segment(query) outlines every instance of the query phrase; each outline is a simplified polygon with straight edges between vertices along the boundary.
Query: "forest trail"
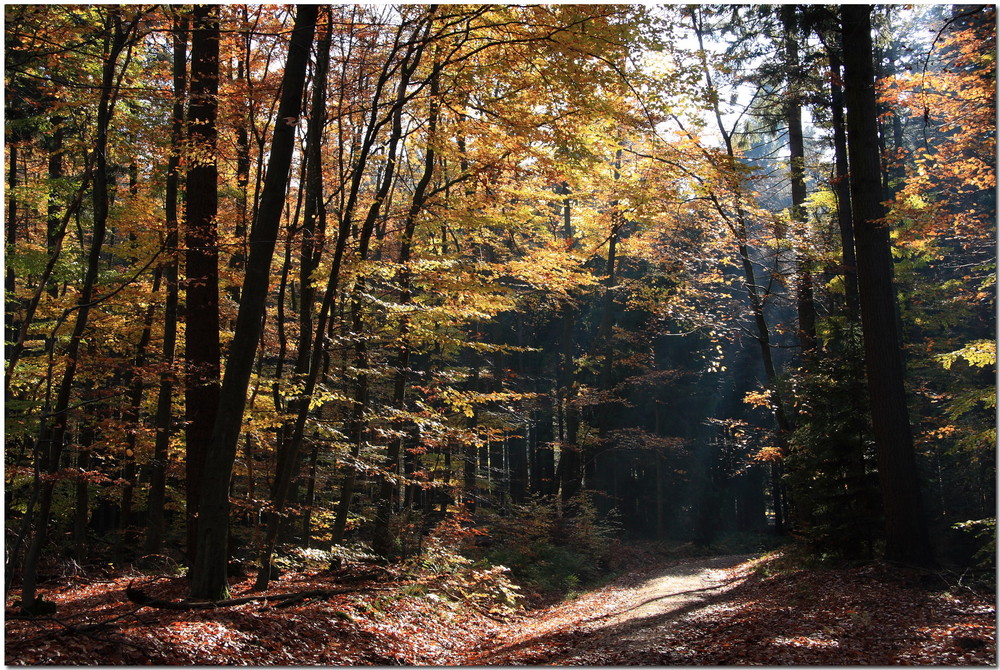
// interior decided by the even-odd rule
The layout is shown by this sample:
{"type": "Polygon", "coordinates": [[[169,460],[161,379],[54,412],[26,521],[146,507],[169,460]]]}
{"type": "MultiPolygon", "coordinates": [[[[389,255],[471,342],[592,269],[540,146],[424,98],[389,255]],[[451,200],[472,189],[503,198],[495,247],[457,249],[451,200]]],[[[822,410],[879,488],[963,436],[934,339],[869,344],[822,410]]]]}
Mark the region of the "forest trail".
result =
{"type": "Polygon", "coordinates": [[[536,620],[517,624],[499,632],[466,659],[466,663],[474,665],[520,665],[541,663],[563,665],[617,665],[626,653],[630,659],[649,657],[658,665],[669,651],[663,647],[664,630],[681,617],[723,598],[727,586],[738,580],[727,570],[752,559],[754,555],[731,555],[686,560],[641,576],[630,575],[572,601],[538,613],[536,620]]]}

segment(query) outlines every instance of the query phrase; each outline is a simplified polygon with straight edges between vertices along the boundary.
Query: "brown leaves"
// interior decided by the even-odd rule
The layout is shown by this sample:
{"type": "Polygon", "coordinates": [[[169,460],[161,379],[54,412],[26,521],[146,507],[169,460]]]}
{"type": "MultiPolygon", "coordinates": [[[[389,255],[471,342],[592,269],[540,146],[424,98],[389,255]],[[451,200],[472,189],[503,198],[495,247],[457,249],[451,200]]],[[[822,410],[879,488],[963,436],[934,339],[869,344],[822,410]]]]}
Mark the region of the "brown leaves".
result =
{"type": "MultiPolygon", "coordinates": [[[[386,583],[359,582],[353,593],[335,595],[324,601],[298,602],[284,609],[251,601],[221,610],[183,611],[136,609],[124,599],[129,576],[93,583],[73,583],[47,591],[45,596],[59,604],[58,619],[6,619],[7,664],[304,665],[411,665],[526,664],[705,665],[724,664],[803,665],[906,664],[991,665],[995,663],[995,610],[992,598],[963,589],[944,591],[939,577],[878,564],[835,570],[781,568],[778,556],[744,563],[714,580],[720,586],[702,590],[703,597],[667,614],[640,612],[634,593],[653,575],[648,569],[630,572],[602,589],[501,624],[461,601],[437,594],[429,584],[397,582],[391,590],[382,590],[386,583]],[[603,632],[602,645],[591,644],[603,632]]],[[[344,575],[296,573],[274,583],[278,593],[337,589],[344,575]]],[[[186,594],[186,581],[178,577],[147,588],[156,598],[176,600],[186,594]]],[[[232,587],[235,594],[245,593],[254,581],[250,577],[232,587]]],[[[691,574],[681,562],[677,575],[691,574]]]]}
{"type": "MultiPolygon", "coordinates": [[[[223,609],[186,610],[138,608],[125,597],[132,574],[92,584],[78,582],[44,591],[47,598],[59,604],[56,618],[17,619],[6,617],[6,660],[7,665],[143,664],[168,665],[336,665],[453,664],[456,652],[498,625],[495,621],[460,603],[450,602],[446,608],[439,597],[403,595],[409,585],[398,576],[390,588],[361,571],[359,582],[348,578],[360,569],[355,565],[339,573],[297,573],[284,576],[268,595],[277,605],[247,598],[223,609]],[[323,600],[296,599],[301,594],[322,594],[323,600]]],[[[187,594],[187,580],[178,577],[146,586],[145,591],[159,602],[177,603],[187,594]]],[[[253,575],[231,586],[237,598],[252,595],[253,575]]]]}

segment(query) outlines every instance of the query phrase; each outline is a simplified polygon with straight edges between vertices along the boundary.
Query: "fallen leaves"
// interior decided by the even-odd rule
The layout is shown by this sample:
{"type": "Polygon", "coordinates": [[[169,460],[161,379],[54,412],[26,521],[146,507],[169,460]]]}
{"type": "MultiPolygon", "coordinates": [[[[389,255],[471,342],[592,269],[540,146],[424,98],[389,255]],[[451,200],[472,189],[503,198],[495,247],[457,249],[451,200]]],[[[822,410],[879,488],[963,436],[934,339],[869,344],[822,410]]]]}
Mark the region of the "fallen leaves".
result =
{"type": "MultiPolygon", "coordinates": [[[[45,596],[58,604],[56,617],[6,618],[6,663],[10,665],[425,665],[790,665],[995,665],[996,613],[992,597],[927,579],[928,575],[877,564],[838,570],[778,570],[774,556],[743,563],[731,570],[705,570],[711,560],[688,560],[630,572],[610,584],[574,599],[498,621],[479,609],[435,591],[436,581],[353,579],[352,572],[292,573],[273,585],[275,594],[309,591],[344,591],[325,599],[297,602],[283,609],[264,601],[245,601],[227,608],[185,611],[139,608],[125,598],[131,575],[90,583],[72,577],[47,589],[45,596]],[[651,610],[649,603],[681,596],[673,609],[651,610]],[[711,582],[711,588],[691,589],[695,577],[711,582]],[[650,597],[651,589],[675,590],[658,598],[650,597]]],[[[176,577],[147,587],[152,597],[177,601],[186,595],[186,580],[176,577]]],[[[254,580],[250,576],[233,586],[234,596],[248,593],[254,580]]]]}
{"type": "MultiPolygon", "coordinates": [[[[499,624],[460,604],[445,609],[439,597],[404,595],[414,584],[401,578],[388,586],[379,573],[377,583],[366,566],[354,566],[353,571],[290,574],[273,584],[272,603],[248,599],[217,609],[153,609],[129,602],[126,592],[135,575],[124,575],[95,584],[72,580],[46,588],[46,596],[59,606],[55,617],[27,619],[7,615],[5,664],[9,665],[301,665],[305,664],[338,665],[454,664],[457,652],[499,624]],[[291,596],[301,592],[323,594],[324,599],[295,601],[291,596]]],[[[177,603],[186,596],[187,581],[172,577],[143,587],[156,601],[177,603]]],[[[253,576],[232,585],[234,596],[252,595],[253,576]]]]}

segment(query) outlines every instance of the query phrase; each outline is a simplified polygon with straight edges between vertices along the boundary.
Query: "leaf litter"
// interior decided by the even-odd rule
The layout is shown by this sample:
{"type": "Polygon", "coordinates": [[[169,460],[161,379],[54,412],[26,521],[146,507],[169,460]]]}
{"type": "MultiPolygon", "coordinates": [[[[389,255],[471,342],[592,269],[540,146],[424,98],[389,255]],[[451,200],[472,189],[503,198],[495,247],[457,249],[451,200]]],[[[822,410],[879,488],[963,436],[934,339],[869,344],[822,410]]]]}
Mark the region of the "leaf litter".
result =
{"type": "MultiPolygon", "coordinates": [[[[122,573],[97,581],[74,575],[45,585],[45,597],[59,607],[55,615],[23,619],[8,602],[5,627],[6,665],[424,665],[996,665],[996,612],[994,595],[946,583],[935,574],[907,570],[878,563],[839,569],[781,569],[779,554],[755,559],[740,557],[662,561],[633,569],[605,585],[568,600],[547,604],[534,597],[534,608],[493,613],[477,601],[466,602],[440,587],[440,577],[415,578],[391,571],[377,579],[348,580],[350,570],[286,573],[267,593],[338,590],[349,580],[354,591],[280,607],[255,601],[217,609],[183,611],[139,607],[126,598],[126,589],[133,582],[158,599],[181,601],[186,595],[187,579],[177,577],[157,579],[122,573]]],[[[231,585],[234,597],[252,595],[253,575],[231,585]]]]}

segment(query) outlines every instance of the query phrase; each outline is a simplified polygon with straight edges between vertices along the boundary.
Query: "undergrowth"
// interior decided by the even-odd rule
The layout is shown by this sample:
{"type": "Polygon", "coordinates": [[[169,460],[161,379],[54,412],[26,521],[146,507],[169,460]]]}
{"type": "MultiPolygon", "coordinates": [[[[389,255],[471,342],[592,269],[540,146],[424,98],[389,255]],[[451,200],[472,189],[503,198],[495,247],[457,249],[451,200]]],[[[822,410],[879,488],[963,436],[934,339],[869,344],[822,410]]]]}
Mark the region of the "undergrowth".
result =
{"type": "Polygon", "coordinates": [[[614,517],[601,517],[587,496],[582,496],[567,504],[553,498],[537,497],[515,508],[508,516],[495,516],[489,520],[489,544],[475,553],[490,564],[507,566],[515,578],[531,590],[547,594],[574,594],[584,587],[592,585],[610,572],[609,553],[616,540],[618,529],[614,517]]]}

